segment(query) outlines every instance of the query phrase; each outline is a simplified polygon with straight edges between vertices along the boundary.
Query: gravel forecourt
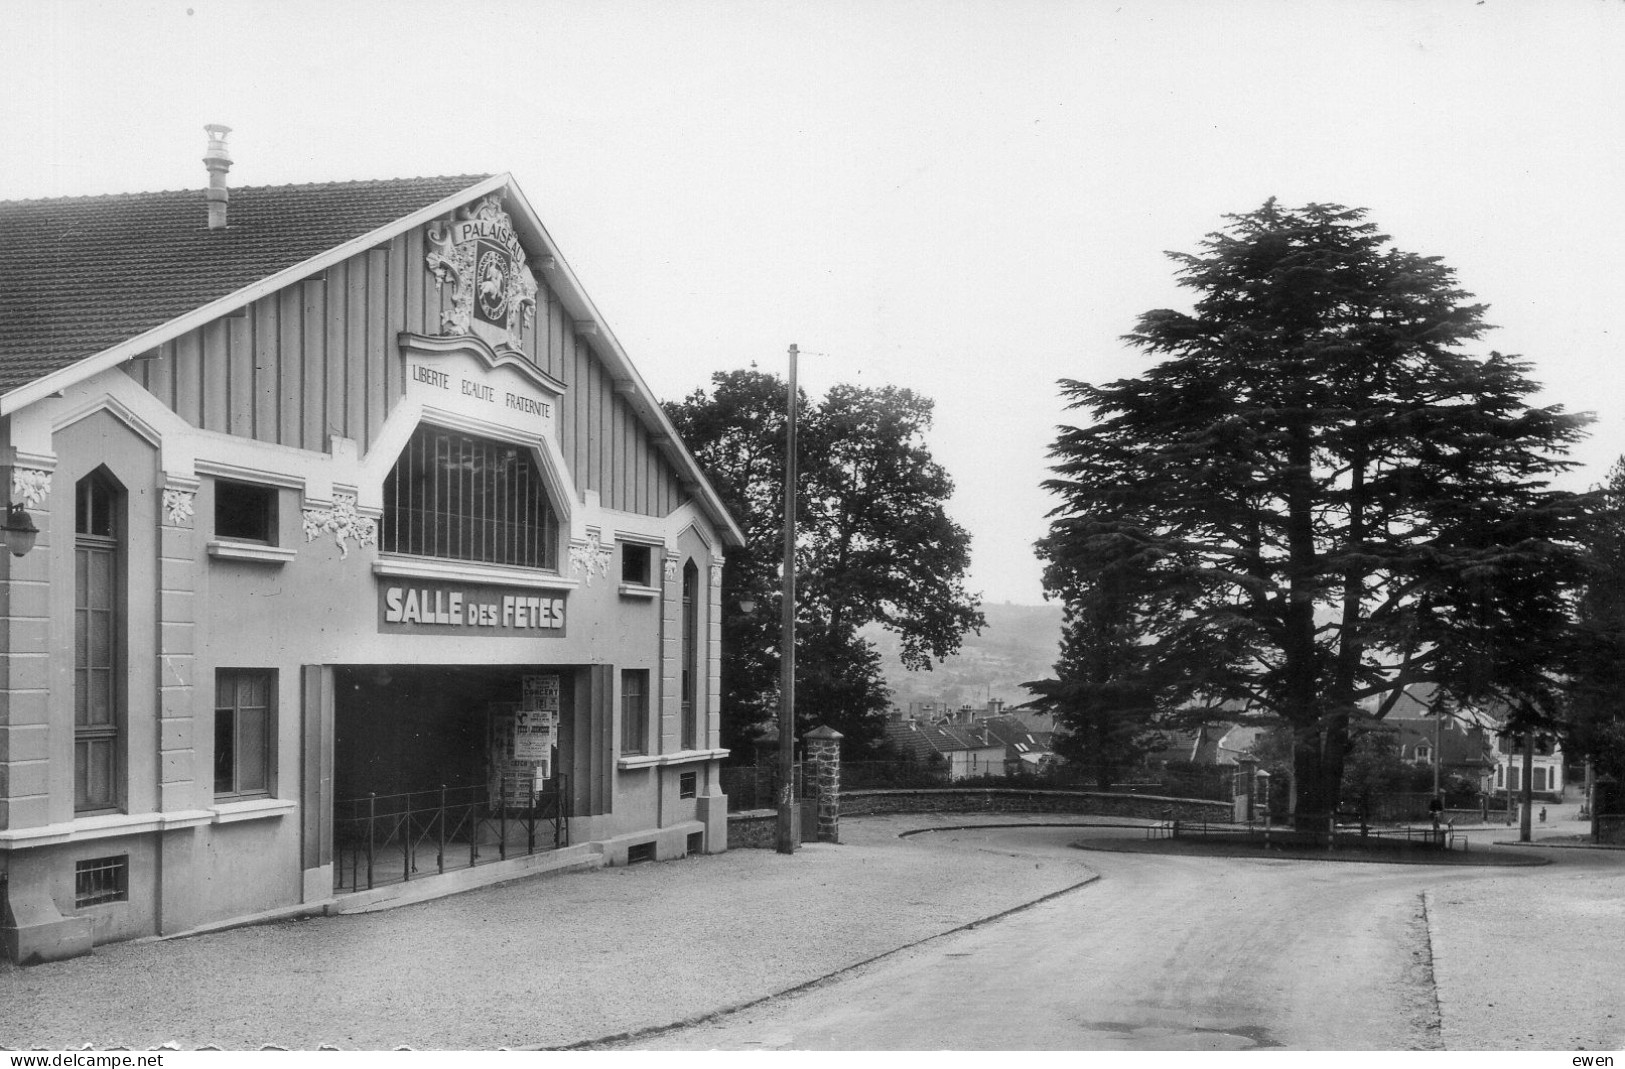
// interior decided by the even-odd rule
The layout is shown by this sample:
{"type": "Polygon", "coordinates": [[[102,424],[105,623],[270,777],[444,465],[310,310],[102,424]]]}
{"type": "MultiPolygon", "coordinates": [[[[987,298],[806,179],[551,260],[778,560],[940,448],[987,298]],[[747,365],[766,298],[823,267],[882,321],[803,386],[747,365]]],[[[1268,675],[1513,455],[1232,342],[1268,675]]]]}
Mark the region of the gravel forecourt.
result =
{"type": "Polygon", "coordinates": [[[901,830],[945,822],[918,815],[846,821],[841,845],[808,844],[791,857],[760,849],[519,881],[389,911],[261,925],[183,939],[105,945],[86,958],[25,968],[0,965],[0,1046],[14,1048],[201,1046],[372,1049],[479,1049],[567,1045],[687,1020],[801,985],[890,951],[1057,893],[1094,877],[1081,853],[1075,863],[1036,862],[999,851],[953,849],[928,836],[898,839],[901,830]]]}

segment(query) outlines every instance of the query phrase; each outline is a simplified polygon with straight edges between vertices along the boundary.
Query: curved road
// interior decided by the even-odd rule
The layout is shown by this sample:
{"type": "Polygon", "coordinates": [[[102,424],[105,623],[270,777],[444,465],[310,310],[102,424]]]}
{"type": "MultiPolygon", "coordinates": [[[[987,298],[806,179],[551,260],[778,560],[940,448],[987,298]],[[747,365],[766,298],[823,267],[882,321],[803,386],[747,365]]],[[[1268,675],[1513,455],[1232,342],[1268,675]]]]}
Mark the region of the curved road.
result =
{"type": "Polygon", "coordinates": [[[1086,862],[1102,879],[998,920],[913,947],[805,989],[696,1024],[641,1037],[624,1047],[656,1049],[1250,1049],[1275,1046],[1320,1049],[1440,1049],[1444,1044],[1424,892],[1553,871],[1185,857],[1078,851],[1069,844],[1103,830],[1053,827],[966,829],[933,833],[931,846],[1086,862]]]}

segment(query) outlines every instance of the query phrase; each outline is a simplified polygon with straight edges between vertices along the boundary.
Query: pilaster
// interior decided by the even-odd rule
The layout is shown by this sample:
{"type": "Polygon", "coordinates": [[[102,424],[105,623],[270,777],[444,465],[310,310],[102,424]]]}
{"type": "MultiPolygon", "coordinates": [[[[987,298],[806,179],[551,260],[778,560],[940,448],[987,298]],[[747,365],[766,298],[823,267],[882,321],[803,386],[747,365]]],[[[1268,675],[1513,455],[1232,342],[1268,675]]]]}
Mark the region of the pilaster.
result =
{"type": "Polygon", "coordinates": [[[664,558],[662,576],[660,683],[656,752],[664,753],[679,749],[681,725],[682,582],[680,560],[677,554],[669,554],[664,558]]]}
{"type": "Polygon", "coordinates": [[[194,508],[198,481],[170,476],[162,491],[162,505],[158,513],[158,617],[157,640],[159,792],[157,808],[161,811],[193,808],[198,804],[195,718],[196,628],[196,564],[194,508]]]}
{"type": "Polygon", "coordinates": [[[706,637],[705,712],[700,743],[704,748],[720,748],[722,624],[722,594],[723,562],[716,558],[709,567],[710,577],[706,619],[706,637]]]}
{"type": "Polygon", "coordinates": [[[49,756],[50,731],[49,686],[51,538],[53,523],[50,467],[14,463],[0,472],[10,491],[10,501],[24,506],[40,531],[33,549],[24,558],[11,555],[10,547],[0,548],[0,656],[0,829],[15,829],[49,824],[50,769],[49,756]]]}

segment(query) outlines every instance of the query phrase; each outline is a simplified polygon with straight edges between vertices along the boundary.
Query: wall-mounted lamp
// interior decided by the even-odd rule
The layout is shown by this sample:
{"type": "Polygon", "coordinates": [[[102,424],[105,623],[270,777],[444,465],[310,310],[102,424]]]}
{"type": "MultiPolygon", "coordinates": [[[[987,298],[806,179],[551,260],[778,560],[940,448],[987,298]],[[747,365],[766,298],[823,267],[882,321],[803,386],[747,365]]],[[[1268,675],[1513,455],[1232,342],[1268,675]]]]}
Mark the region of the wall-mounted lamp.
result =
{"type": "Polygon", "coordinates": [[[31,517],[21,504],[11,504],[8,509],[4,524],[0,524],[0,530],[4,535],[3,541],[13,555],[20,558],[28,553],[35,546],[38,535],[38,529],[31,517]]]}
{"type": "Polygon", "coordinates": [[[756,606],[755,600],[749,597],[745,597],[738,600],[738,606],[742,614],[749,615],[753,613],[756,606]]]}

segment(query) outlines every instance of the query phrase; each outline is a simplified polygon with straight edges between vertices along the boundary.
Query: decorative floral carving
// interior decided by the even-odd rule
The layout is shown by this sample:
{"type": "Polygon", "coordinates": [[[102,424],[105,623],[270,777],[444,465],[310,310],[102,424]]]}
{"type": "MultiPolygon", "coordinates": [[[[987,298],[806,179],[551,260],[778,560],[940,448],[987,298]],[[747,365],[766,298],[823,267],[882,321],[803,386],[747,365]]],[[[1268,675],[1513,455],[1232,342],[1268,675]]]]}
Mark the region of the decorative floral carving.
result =
{"type": "Polygon", "coordinates": [[[591,585],[594,574],[608,576],[614,547],[603,543],[598,532],[590,530],[584,542],[572,542],[570,549],[570,563],[573,574],[583,576],[587,584],[591,585]]]}
{"type": "Polygon", "coordinates": [[[19,467],[12,467],[12,501],[28,508],[37,508],[41,506],[51,490],[52,473],[47,470],[19,467]]]}
{"type": "Polygon", "coordinates": [[[721,564],[714,564],[710,570],[710,586],[719,590],[722,586],[722,568],[721,564]]]}
{"type": "Polygon", "coordinates": [[[179,526],[193,518],[195,491],[175,488],[165,488],[163,492],[163,506],[170,525],[179,526]]]}
{"type": "Polygon", "coordinates": [[[451,335],[477,334],[498,348],[520,348],[523,328],[534,321],[538,287],[527,265],[526,255],[497,194],[490,194],[475,205],[462,207],[453,219],[432,224],[425,235],[434,248],[426,254],[426,265],[441,286],[452,285],[451,307],[441,314],[441,329],[451,335]]]}
{"type": "Polygon", "coordinates": [[[678,559],[675,557],[667,557],[664,561],[664,580],[671,583],[677,579],[678,569],[678,559]]]}
{"type": "Polygon", "coordinates": [[[354,539],[360,547],[377,543],[377,522],[357,511],[355,495],[335,493],[333,504],[327,508],[303,508],[303,524],[307,543],[313,541],[325,532],[332,532],[341,551],[341,557],[348,557],[347,539],[354,539]]]}

